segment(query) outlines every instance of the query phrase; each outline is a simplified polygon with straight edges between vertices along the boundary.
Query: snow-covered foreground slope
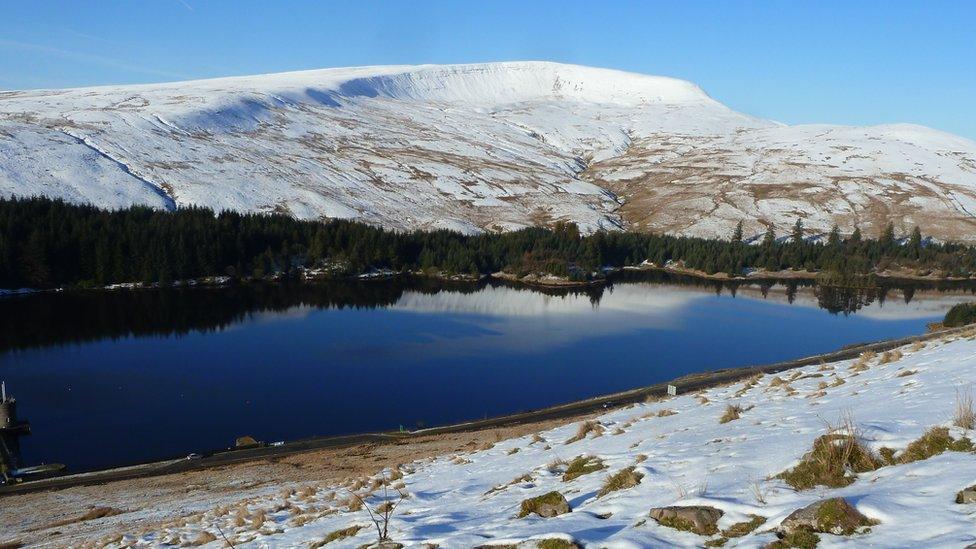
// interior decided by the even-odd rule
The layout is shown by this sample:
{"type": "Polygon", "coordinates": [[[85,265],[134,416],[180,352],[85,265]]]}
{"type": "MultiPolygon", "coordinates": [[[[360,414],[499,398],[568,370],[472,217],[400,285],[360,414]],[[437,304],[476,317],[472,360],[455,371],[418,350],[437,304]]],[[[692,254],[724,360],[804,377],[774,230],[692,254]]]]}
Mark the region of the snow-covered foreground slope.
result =
{"type": "Polygon", "coordinates": [[[738,219],[745,220],[748,233],[760,233],[768,222],[783,232],[801,215],[811,229],[826,231],[835,221],[848,231],[857,223],[868,235],[890,217],[905,227],[916,223],[937,237],[976,240],[976,143],[921,127],[785,126],[736,113],[708,97],[698,86],[680,80],[553,63],[523,62],[468,65],[372,67],[324,70],[165,84],[0,93],[0,195],[43,195],[113,207],[144,203],[162,208],[193,204],[245,211],[281,211],[303,218],[344,217],[399,228],[451,228],[464,231],[503,230],[570,219],[587,229],[622,227],[726,237],[738,219]]]}
{"type": "Polygon", "coordinates": [[[489,448],[410,463],[370,478],[352,479],[343,486],[280,483],[240,501],[213,508],[186,508],[186,517],[138,535],[112,536],[115,542],[143,546],[210,540],[212,548],[224,545],[221,534],[237,547],[307,547],[349,527],[363,526],[349,537],[331,542],[327,547],[356,547],[377,539],[366,509],[357,509],[353,491],[375,508],[385,500],[376,480],[389,477],[407,496],[394,511],[389,530],[391,538],[409,547],[535,546],[538,540],[559,538],[590,547],[640,547],[699,546],[714,538],[666,527],[647,517],[651,507],[702,505],[724,512],[717,526],[723,530],[757,516],[766,522],[741,537],[727,539],[726,546],[761,547],[777,539],[773,532],[792,511],[826,498],[843,497],[876,524],[867,532],[846,536],[820,533],[820,546],[961,547],[976,541],[976,504],[955,504],[955,493],[976,483],[976,455],[951,451],[913,462],[886,466],[860,474],[846,487],[796,490],[775,475],[796,465],[818,437],[851,416],[862,443],[870,450],[893,449],[896,462],[908,445],[932,427],[946,427],[955,439],[973,435],[952,423],[958,395],[970,394],[976,375],[976,331],[961,336],[902,348],[896,353],[799,369],[753,381],[615,410],[595,418],[602,433],[572,442],[580,424],[571,424],[534,435],[495,443],[489,448]],[[517,518],[523,500],[554,491],[564,495],[572,511],[558,516],[517,518]],[[599,496],[606,478],[628,467],[643,475],[638,485],[599,496]],[[580,456],[599,458],[604,468],[566,482],[564,463],[580,456]],[[728,405],[742,406],[741,418],[720,423],[728,405]]]}

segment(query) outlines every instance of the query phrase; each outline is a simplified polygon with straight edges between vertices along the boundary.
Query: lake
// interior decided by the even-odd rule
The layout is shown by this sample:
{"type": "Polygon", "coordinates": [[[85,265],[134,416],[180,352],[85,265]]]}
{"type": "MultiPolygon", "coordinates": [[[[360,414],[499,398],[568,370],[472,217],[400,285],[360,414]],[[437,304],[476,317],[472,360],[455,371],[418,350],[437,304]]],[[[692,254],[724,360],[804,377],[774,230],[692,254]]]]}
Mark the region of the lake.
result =
{"type": "Polygon", "coordinates": [[[809,286],[707,284],[663,275],[627,275],[603,290],[545,292],[496,284],[444,284],[412,279],[387,281],[256,284],[218,288],[59,292],[0,298],[0,377],[18,400],[20,415],[32,423],[33,434],[22,440],[24,464],[60,462],[77,471],[179,456],[228,446],[244,434],[267,442],[308,437],[438,425],[522,411],[665,381],[688,373],[774,362],[834,350],[845,345],[921,333],[955,303],[972,300],[971,290],[892,289],[839,311],[809,286]]]}

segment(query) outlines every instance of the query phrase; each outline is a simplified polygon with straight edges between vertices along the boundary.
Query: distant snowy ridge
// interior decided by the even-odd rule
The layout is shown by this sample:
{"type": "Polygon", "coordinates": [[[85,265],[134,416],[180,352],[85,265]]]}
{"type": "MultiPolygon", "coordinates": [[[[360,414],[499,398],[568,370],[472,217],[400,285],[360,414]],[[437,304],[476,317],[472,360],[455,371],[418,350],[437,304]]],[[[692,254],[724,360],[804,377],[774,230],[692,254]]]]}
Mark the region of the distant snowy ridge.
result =
{"type": "Polygon", "coordinates": [[[784,233],[800,215],[811,230],[826,232],[834,222],[851,231],[856,224],[869,234],[890,219],[906,231],[913,223],[939,238],[976,240],[976,142],[918,126],[896,125],[861,128],[830,126],[786,126],[737,113],[715,101],[694,84],[682,80],[546,62],[510,63],[369,67],[319,70],[163,84],[0,93],[0,196],[44,195],[115,208],[141,203],[165,209],[192,204],[243,211],[284,212],[301,218],[348,217],[393,228],[448,228],[467,232],[507,230],[571,219],[588,231],[604,228],[648,230],[707,236],[726,236],[740,218],[754,235],[771,225],[784,233]]]}

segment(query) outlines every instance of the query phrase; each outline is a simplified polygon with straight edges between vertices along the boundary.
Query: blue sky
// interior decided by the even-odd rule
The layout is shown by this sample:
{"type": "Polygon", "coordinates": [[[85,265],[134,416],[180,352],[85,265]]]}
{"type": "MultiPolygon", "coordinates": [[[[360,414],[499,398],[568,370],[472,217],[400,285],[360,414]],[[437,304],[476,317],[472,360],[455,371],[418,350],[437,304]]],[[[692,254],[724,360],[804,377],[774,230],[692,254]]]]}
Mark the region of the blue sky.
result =
{"type": "Polygon", "coordinates": [[[0,89],[13,89],[149,82],[353,65],[478,62],[500,60],[553,60],[692,79],[715,98],[742,112],[792,123],[822,122],[852,124],[907,122],[923,124],[976,139],[976,1],[684,1],[655,2],[493,1],[346,1],[62,0],[4,1],[0,7],[0,89]]]}

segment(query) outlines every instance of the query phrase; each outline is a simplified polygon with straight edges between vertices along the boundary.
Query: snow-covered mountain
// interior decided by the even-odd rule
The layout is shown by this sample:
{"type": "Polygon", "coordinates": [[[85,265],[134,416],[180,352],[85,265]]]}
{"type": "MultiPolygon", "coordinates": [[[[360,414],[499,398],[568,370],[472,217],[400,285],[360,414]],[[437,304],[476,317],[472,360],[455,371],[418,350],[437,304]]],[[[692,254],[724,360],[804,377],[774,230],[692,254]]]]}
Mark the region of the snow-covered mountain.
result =
{"type": "Polygon", "coordinates": [[[976,240],[976,142],[921,127],[904,125],[867,127],[787,126],[733,112],[687,81],[539,61],[465,65],[372,67],[323,70],[163,84],[0,93],[0,195],[44,195],[109,207],[143,204],[164,208],[193,204],[245,211],[283,211],[302,218],[343,217],[398,228],[450,228],[464,231],[505,230],[562,220],[574,220],[587,230],[616,227],[726,237],[739,218],[754,235],[770,224],[785,233],[799,215],[810,229],[825,231],[835,222],[849,232],[857,223],[867,235],[891,219],[906,229],[915,223],[939,238],[976,240]]]}

